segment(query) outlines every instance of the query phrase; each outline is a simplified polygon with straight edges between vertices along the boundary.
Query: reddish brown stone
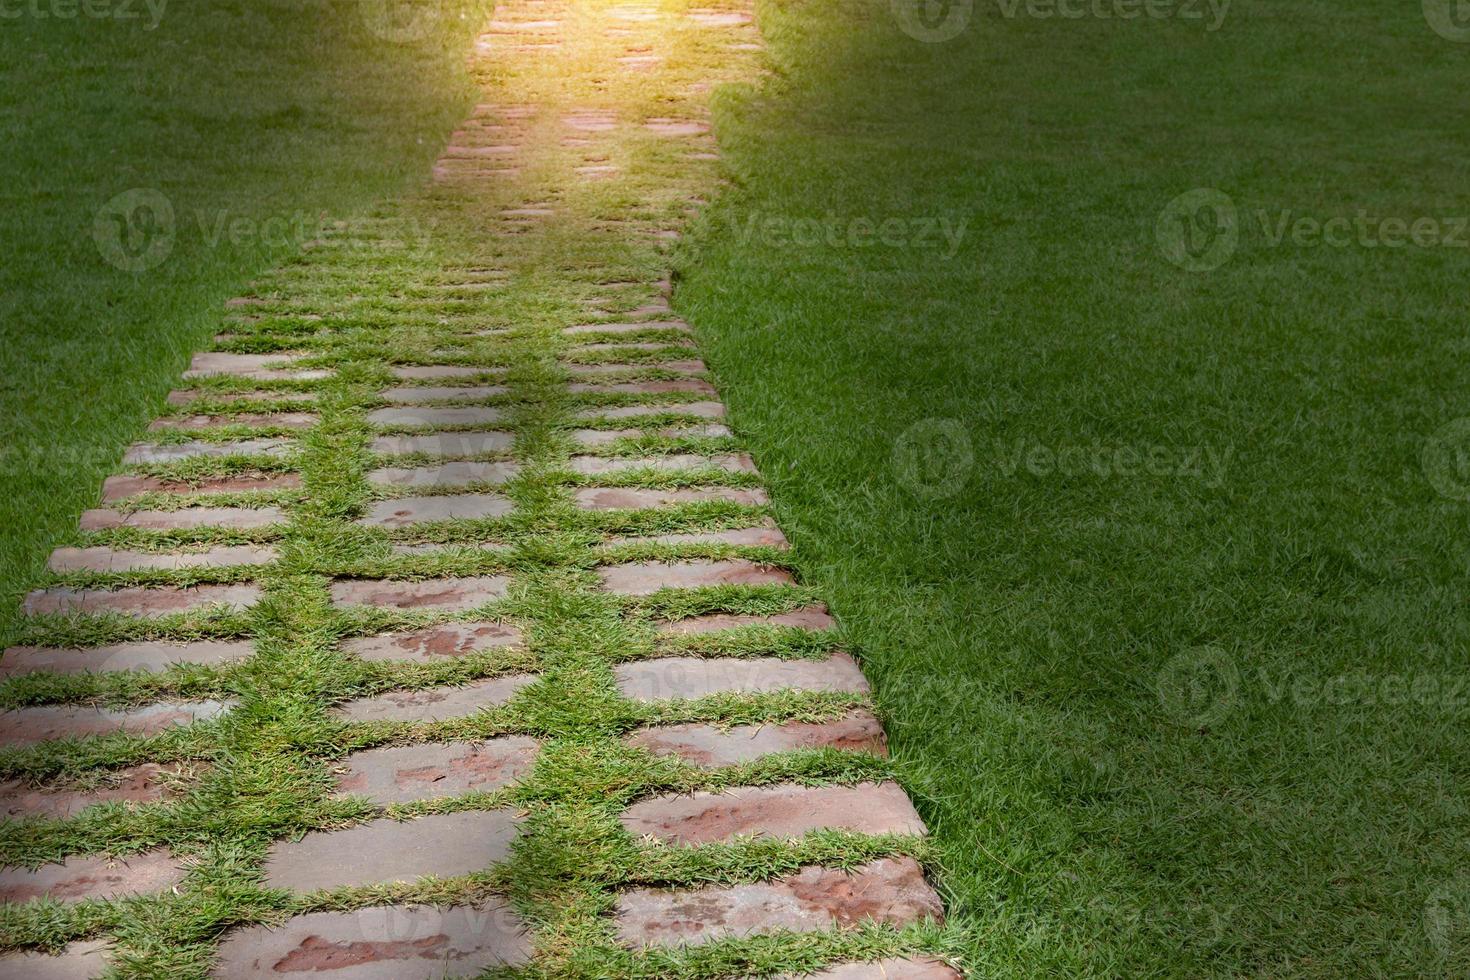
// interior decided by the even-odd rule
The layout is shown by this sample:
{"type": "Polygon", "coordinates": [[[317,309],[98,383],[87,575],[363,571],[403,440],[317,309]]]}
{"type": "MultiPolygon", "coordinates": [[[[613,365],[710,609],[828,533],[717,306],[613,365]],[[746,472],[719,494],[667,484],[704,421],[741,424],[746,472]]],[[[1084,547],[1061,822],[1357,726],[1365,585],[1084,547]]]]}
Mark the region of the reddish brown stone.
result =
{"type": "Polygon", "coordinates": [[[710,886],[686,890],[644,889],[625,892],[617,902],[617,932],[622,941],[635,949],[658,945],[692,945],[726,937],[735,937],[782,930],[809,932],[851,928],[870,923],[902,927],[928,919],[942,921],[944,911],[937,895],[924,878],[922,868],[910,858],[876,860],[852,873],[810,866],[791,876],[765,883],[730,886],[710,886]]]}
{"type": "Polygon", "coordinates": [[[368,421],[375,425],[398,428],[483,425],[500,421],[504,416],[499,408],[480,406],[465,407],[399,407],[378,409],[368,414],[368,421]]]}
{"type": "Polygon", "coordinates": [[[0,782],[0,815],[13,819],[30,818],[66,819],[93,805],[110,802],[135,803],[151,803],[164,799],[168,792],[167,777],[171,771],[151,763],[103,774],[103,778],[95,785],[83,788],[67,785],[35,785],[20,779],[13,779],[0,782]]]}
{"type": "Polygon", "coordinates": [[[777,980],[961,980],[961,974],[939,961],[926,958],[892,958],[873,963],[851,963],[839,965],[818,973],[799,978],[793,975],[783,976],[777,980]]]}
{"type": "Polygon", "coordinates": [[[644,562],[605,567],[598,570],[604,589],[626,595],[650,595],[666,588],[680,589],[728,585],[794,584],[795,578],[787,570],[737,559],[716,561],[693,561],[676,563],[644,562]]]}
{"type": "Polygon", "coordinates": [[[673,544],[677,545],[718,544],[751,547],[789,548],[789,543],[782,532],[769,520],[759,526],[721,531],[676,533],[641,537],[620,537],[612,540],[612,544],[673,544]]]}
{"type": "Polygon", "coordinates": [[[416,435],[383,436],[374,439],[370,447],[373,452],[385,455],[421,454],[446,457],[475,456],[509,450],[514,444],[513,433],[495,431],[475,432],[447,432],[416,435]]]}
{"type": "Polygon", "coordinates": [[[479,680],[457,687],[439,687],[420,690],[390,692],[383,695],[350,700],[334,708],[334,714],[342,720],[350,722],[434,722],[463,717],[506,703],[521,689],[536,680],[533,675],[516,675],[479,680]]]}
{"type": "Polygon", "coordinates": [[[220,458],[239,455],[279,458],[289,455],[294,444],[290,440],[278,439],[251,439],[225,442],[208,442],[198,441],[170,444],[139,443],[130,446],[123,456],[123,464],[128,465],[167,463],[200,458],[220,458]]]}
{"type": "Polygon", "coordinates": [[[185,417],[158,419],[149,425],[148,431],[192,431],[234,425],[268,427],[296,430],[310,429],[319,423],[319,416],[307,413],[254,413],[229,416],[219,415],[200,415],[185,417]]]}
{"type": "Polygon", "coordinates": [[[510,784],[531,768],[540,747],[533,738],[510,736],[474,743],[429,743],[369,750],[353,754],[343,761],[348,771],[338,777],[337,796],[361,795],[378,804],[400,803],[459,795],[474,791],[489,792],[510,784]]]}
{"type": "Polygon", "coordinates": [[[672,657],[622,664],[615,668],[619,689],[628,697],[641,701],[682,698],[695,699],[718,693],[765,693],[787,689],[868,693],[869,687],[857,665],[848,655],[839,653],[821,661],[803,660],[786,661],[773,658],[716,658],[672,657]]]}
{"type": "Polygon", "coordinates": [[[714,488],[661,490],[630,488],[586,488],[576,491],[574,495],[577,506],[585,510],[646,509],[669,507],[688,503],[713,502],[726,502],[749,506],[761,506],[770,503],[764,489],[714,488]]]}
{"type": "Polygon", "coordinates": [[[859,710],[835,721],[819,723],[793,722],[777,725],[746,725],[724,729],[710,724],[686,724],[646,729],[630,737],[627,743],[658,756],[676,756],[701,767],[722,767],[755,760],[769,754],[805,749],[828,748],[887,756],[886,740],[881,725],[871,713],[859,710]]]}
{"type": "Polygon", "coordinates": [[[703,394],[713,397],[717,394],[714,386],[700,379],[688,378],[682,379],[602,384],[582,383],[568,384],[568,391],[572,393],[627,393],[650,394],[683,393],[688,392],[703,394]]]}
{"type": "Polygon", "coordinates": [[[166,850],[156,850],[119,859],[102,856],[71,856],[61,863],[44,865],[34,870],[10,868],[0,872],[0,901],[21,903],[44,897],[62,901],[75,901],[94,898],[109,898],[162,891],[178,884],[186,873],[166,850]]]}
{"type": "Polygon", "coordinates": [[[284,354],[269,354],[265,355],[207,352],[194,355],[189,369],[182,376],[189,380],[211,376],[224,375],[260,380],[315,380],[331,377],[332,371],[295,367],[300,356],[284,354]]]}
{"type": "Polygon", "coordinates": [[[835,628],[836,624],[824,606],[814,605],[771,616],[727,614],[714,614],[692,617],[659,625],[659,633],[666,635],[693,635],[755,625],[780,626],[813,630],[827,630],[835,628]]]}
{"type": "Polygon", "coordinates": [[[369,661],[406,661],[428,663],[491,649],[519,646],[523,641],[523,633],[515,627],[497,623],[482,622],[478,623],[453,623],[410,632],[386,634],[349,640],[344,645],[344,650],[369,661]]]}
{"type": "Polygon", "coordinates": [[[471,520],[503,517],[513,511],[515,505],[509,499],[494,493],[399,498],[374,502],[359,523],[374,527],[401,527],[422,523],[451,520],[471,520]]]}
{"type": "Polygon", "coordinates": [[[57,955],[28,951],[17,951],[0,956],[0,977],[30,980],[90,980],[103,974],[109,968],[105,954],[109,947],[105,941],[71,943],[57,955]]]}
{"type": "Polygon", "coordinates": [[[834,829],[872,835],[890,834],[923,835],[927,830],[901,787],[892,782],[851,786],[810,787],[794,785],[731,788],[719,793],[699,792],[689,795],[668,795],[646,800],[629,807],[619,819],[627,831],[636,836],[650,836],[679,844],[700,844],[726,840],[739,836],[767,836],[793,840],[815,830],[834,829]]]}
{"type": "Polygon", "coordinates": [[[481,576],[477,577],[431,579],[418,581],[362,580],[340,580],[332,584],[331,592],[334,603],[339,606],[366,605],[403,609],[434,609],[448,611],[466,611],[506,595],[509,579],[504,576],[481,576]]]}
{"type": "Polygon", "coordinates": [[[271,848],[264,867],[267,887],[303,892],[400,882],[411,883],[427,876],[452,877],[486,869],[505,858],[516,834],[517,820],[510,810],[464,812],[427,816],[408,821],[378,819],[346,830],[311,832],[299,841],[279,842],[271,848]]]}
{"type": "Polygon", "coordinates": [[[282,474],[271,476],[241,476],[207,477],[191,482],[144,476],[112,476],[103,481],[102,502],[111,503],[147,493],[196,494],[231,493],[250,491],[273,491],[300,488],[302,479],[296,474],[282,474]]]}
{"type": "Polygon", "coordinates": [[[421,365],[417,366],[399,366],[392,369],[393,376],[402,380],[433,380],[449,378],[473,378],[500,373],[500,369],[492,367],[453,365],[421,365]]]}
{"type": "Polygon", "coordinates": [[[474,976],[492,967],[525,965],[531,957],[532,945],[524,924],[506,904],[490,898],[477,907],[379,906],[348,912],[319,912],[293,917],[280,926],[247,928],[232,932],[220,947],[217,966],[211,975],[219,980],[251,980],[302,975],[330,980],[440,980],[450,968],[455,976],[474,976]]]}
{"type": "Polygon", "coordinates": [[[200,585],[186,588],[172,587],[127,588],[110,591],[58,587],[34,591],[27,595],[23,605],[23,613],[28,616],[78,614],[92,615],[113,612],[146,617],[154,617],[212,607],[223,607],[233,611],[243,610],[257,602],[262,593],[257,585],[200,585]]]}
{"type": "Polygon", "coordinates": [[[515,477],[519,470],[519,464],[507,462],[452,462],[433,466],[408,468],[398,467],[377,468],[366,475],[369,482],[379,485],[410,487],[463,486],[479,484],[501,484],[515,477]]]}
{"type": "Polygon", "coordinates": [[[732,473],[755,473],[756,469],[750,457],[745,454],[728,454],[713,456],[704,456],[692,454],[672,454],[653,457],[613,457],[581,456],[573,457],[568,465],[573,472],[584,475],[597,475],[649,469],[660,472],[707,469],[713,468],[732,473]]]}
{"type": "Polygon", "coordinates": [[[88,510],[82,514],[79,526],[82,531],[96,531],[127,527],[148,530],[169,530],[214,527],[237,529],[257,529],[288,522],[284,512],[275,507],[249,508],[220,508],[197,507],[174,510],[142,510],[129,513],[103,509],[88,510]]]}
{"type": "Polygon", "coordinates": [[[132,709],[116,710],[87,706],[54,705],[26,707],[0,712],[0,745],[23,746],[58,738],[124,733],[141,736],[152,735],[172,727],[216,718],[234,706],[232,702],[200,701],[156,704],[132,709]]]}
{"type": "Polygon", "coordinates": [[[115,550],[107,547],[77,548],[58,548],[51,554],[48,565],[51,571],[60,573],[76,571],[121,572],[140,570],[170,570],[264,565],[276,561],[277,553],[274,548],[251,546],[221,546],[197,552],[183,553],[159,553],[115,550]]]}
{"type": "Polygon", "coordinates": [[[253,653],[253,646],[248,642],[199,641],[187,643],[172,643],[161,641],[141,641],[89,648],[57,648],[19,646],[6,649],[0,664],[0,677],[18,676],[41,671],[69,674],[76,673],[138,670],[161,671],[173,664],[184,663],[215,665],[246,659],[253,653]]]}
{"type": "Polygon", "coordinates": [[[426,386],[408,386],[389,389],[380,393],[380,397],[394,404],[407,405],[439,401],[477,401],[507,393],[509,388],[502,386],[432,387],[426,386]]]}
{"type": "Polygon", "coordinates": [[[635,405],[612,408],[593,408],[584,410],[578,413],[579,417],[615,419],[632,418],[669,414],[707,418],[724,418],[726,411],[723,403],[715,401],[702,401],[660,405],[635,405]]]}

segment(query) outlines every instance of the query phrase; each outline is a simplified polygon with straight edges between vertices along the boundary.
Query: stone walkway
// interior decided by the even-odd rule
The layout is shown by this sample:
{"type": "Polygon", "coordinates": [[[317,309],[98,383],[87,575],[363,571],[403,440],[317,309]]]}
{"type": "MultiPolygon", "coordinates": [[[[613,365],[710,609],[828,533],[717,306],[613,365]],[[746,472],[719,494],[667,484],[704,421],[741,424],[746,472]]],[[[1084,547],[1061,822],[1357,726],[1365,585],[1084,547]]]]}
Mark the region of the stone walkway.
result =
{"type": "Polygon", "coordinates": [[[151,976],[402,978],[453,976],[946,978],[959,975],[935,957],[953,947],[926,872],[925,826],[891,775],[864,679],[818,594],[798,582],[755,466],[731,428],[689,327],[671,311],[670,251],[685,220],[721,184],[706,102],[715,84],[755,78],[762,45],[748,8],[518,1],[500,5],[470,63],[485,97],[453,137],[423,193],[328,233],[229,306],[214,351],[198,354],[145,441],[131,447],[71,546],[51,556],[52,583],[26,597],[24,635],[4,653],[0,807],[14,820],[0,837],[0,977],[151,976]]]}

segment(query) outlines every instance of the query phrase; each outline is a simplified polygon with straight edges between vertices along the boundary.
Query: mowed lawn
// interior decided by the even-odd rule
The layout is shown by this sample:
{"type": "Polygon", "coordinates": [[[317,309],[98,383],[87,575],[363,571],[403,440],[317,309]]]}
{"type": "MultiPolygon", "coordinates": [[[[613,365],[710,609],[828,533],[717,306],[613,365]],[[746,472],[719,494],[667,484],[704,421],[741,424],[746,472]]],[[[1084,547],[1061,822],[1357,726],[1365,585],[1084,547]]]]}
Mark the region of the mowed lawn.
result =
{"type": "Polygon", "coordinates": [[[1470,138],[1463,97],[1470,47],[1436,35],[1414,4],[1239,0],[1213,32],[1205,20],[1042,19],[981,0],[966,31],[941,44],[905,34],[887,3],[766,0],[761,12],[778,70],[758,92],[724,93],[718,124],[736,182],[684,245],[678,305],[699,327],[739,427],[751,437],[809,577],[830,591],[875,683],[897,756],[943,851],[951,910],[971,928],[975,976],[1464,975],[1470,968],[1469,506],[1457,446],[1433,435],[1470,412],[1466,365],[1470,138]],[[1232,255],[1221,193],[1235,210],[1239,240],[1232,255]]]}
{"type": "Polygon", "coordinates": [[[4,130],[0,214],[0,624],[10,617],[58,537],[74,527],[77,512],[95,504],[99,484],[152,417],[192,351],[202,348],[220,324],[221,304],[257,273],[296,251],[335,221],[354,218],[428,175],[429,164],[472,99],[463,59],[490,5],[484,0],[435,0],[425,20],[390,5],[352,0],[215,0],[139,3],[12,5],[20,14],[0,21],[0,124],[4,130]],[[83,8],[112,14],[107,18],[82,16],[83,8]]]}

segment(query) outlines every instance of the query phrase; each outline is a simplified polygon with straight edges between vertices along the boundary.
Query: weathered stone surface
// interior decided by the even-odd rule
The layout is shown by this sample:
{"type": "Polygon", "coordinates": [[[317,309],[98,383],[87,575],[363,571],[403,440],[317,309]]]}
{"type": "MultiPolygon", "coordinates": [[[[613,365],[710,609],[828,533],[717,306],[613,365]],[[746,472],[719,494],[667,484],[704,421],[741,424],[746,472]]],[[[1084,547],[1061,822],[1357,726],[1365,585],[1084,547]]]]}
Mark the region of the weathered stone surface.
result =
{"type": "Polygon", "coordinates": [[[772,522],[768,521],[759,526],[720,531],[676,533],[648,536],[631,536],[614,538],[612,544],[726,544],[735,546],[789,548],[789,543],[782,532],[772,522]]]}
{"type": "Polygon", "coordinates": [[[433,380],[451,378],[471,378],[500,373],[502,369],[484,366],[442,365],[419,365],[415,366],[397,366],[392,369],[393,376],[402,380],[433,380]]]}
{"type": "Polygon", "coordinates": [[[290,440],[278,439],[251,439],[225,442],[208,442],[198,441],[169,444],[138,443],[131,446],[124,454],[123,463],[129,465],[167,463],[196,458],[218,458],[240,455],[279,458],[290,454],[293,444],[290,440]]]}
{"type": "Polygon", "coordinates": [[[961,980],[961,974],[939,961],[926,958],[892,958],[873,963],[851,963],[838,965],[818,973],[798,978],[794,975],[787,975],[777,980],[961,980]]]}
{"type": "Polygon", "coordinates": [[[97,572],[123,572],[137,570],[169,570],[264,565],[277,560],[275,548],[255,546],[221,546],[202,551],[185,553],[158,553],[116,550],[105,547],[56,549],[49,558],[48,567],[54,572],[90,571],[97,572]]]}
{"type": "Polygon", "coordinates": [[[188,482],[145,476],[122,475],[109,477],[103,482],[102,499],[104,503],[112,503],[150,492],[193,495],[255,491],[274,491],[300,488],[302,484],[299,474],[280,474],[276,475],[207,477],[188,482]]]}
{"type": "Polygon", "coordinates": [[[678,563],[643,562],[599,568],[598,573],[606,590],[625,595],[650,595],[666,588],[678,589],[728,585],[794,584],[795,580],[789,571],[744,560],[682,561],[678,563]]]}
{"type": "Polygon", "coordinates": [[[712,632],[754,625],[782,626],[813,630],[827,630],[835,628],[836,624],[824,606],[813,605],[770,616],[727,614],[714,614],[692,617],[662,624],[658,628],[660,633],[666,635],[688,635],[712,632]]]}
{"type": "Polygon", "coordinates": [[[564,365],[569,373],[578,376],[598,376],[654,368],[675,373],[700,374],[707,372],[707,367],[701,359],[677,359],[669,361],[654,363],[620,364],[616,363],[583,364],[573,363],[564,365]]]}
{"type": "Polygon", "coordinates": [[[13,779],[0,782],[0,816],[12,818],[40,818],[63,819],[73,816],[89,806],[107,802],[140,803],[156,802],[165,798],[168,791],[166,780],[169,771],[161,766],[149,763],[104,774],[104,778],[97,784],[83,788],[70,785],[35,785],[20,779],[13,779]]]}
{"type": "Polygon", "coordinates": [[[710,129],[709,124],[695,120],[664,118],[651,118],[644,123],[644,128],[658,135],[674,137],[690,136],[708,133],[710,129]]]}
{"type": "Polygon", "coordinates": [[[184,372],[183,377],[189,380],[211,376],[224,375],[247,378],[254,380],[316,380],[329,377],[333,374],[330,370],[302,369],[294,366],[299,358],[285,354],[242,354],[211,352],[194,354],[189,370],[184,372]]]}
{"type": "Polygon", "coordinates": [[[109,947],[105,941],[97,941],[70,943],[61,953],[54,955],[30,951],[8,953],[0,957],[0,977],[16,980],[90,980],[103,974],[108,966],[105,954],[109,947]]]}
{"type": "Polygon", "coordinates": [[[476,550],[488,552],[504,552],[513,550],[513,547],[502,542],[488,541],[476,541],[474,542],[429,542],[413,544],[396,544],[390,546],[390,553],[395,556],[410,555],[431,555],[460,550],[476,550]]]}
{"type": "Polygon", "coordinates": [[[477,401],[494,396],[503,395],[510,391],[507,387],[499,386],[435,387],[425,386],[407,386],[393,388],[381,392],[381,397],[394,404],[408,405],[439,401],[477,401]]]}
{"type": "Polygon", "coordinates": [[[618,665],[615,669],[619,688],[625,696],[642,701],[683,698],[694,699],[721,692],[760,693],[787,689],[868,693],[869,687],[857,665],[848,655],[839,653],[821,661],[805,660],[786,661],[774,658],[705,658],[684,657],[662,658],[618,665]]]}
{"type": "Polygon", "coordinates": [[[620,822],[633,836],[650,836],[674,843],[697,844],[726,840],[738,836],[766,836],[792,840],[818,829],[836,829],[865,834],[925,834],[927,830],[901,787],[890,782],[852,786],[809,787],[794,785],[732,788],[719,793],[699,792],[689,795],[666,795],[636,803],[624,812],[620,822]]]}
{"type": "Polygon", "coordinates": [[[465,407],[398,407],[378,409],[368,414],[368,421],[373,424],[388,427],[425,427],[479,425],[497,422],[503,418],[503,412],[497,408],[485,406],[469,406],[465,407]]]}
{"type": "Polygon", "coordinates": [[[459,795],[474,791],[489,792],[510,784],[531,768],[540,746],[533,738],[510,736],[472,743],[430,743],[368,750],[348,756],[344,761],[347,771],[338,778],[337,795],[362,795],[379,804],[399,803],[459,795]]]}
{"type": "Polygon", "coordinates": [[[110,898],[133,894],[153,893],[167,889],[182,881],[185,871],[166,850],[156,850],[119,859],[102,856],[71,856],[61,863],[44,865],[34,870],[11,868],[0,871],[0,901],[24,902],[43,897],[64,901],[75,901],[93,898],[110,898]]]}
{"type": "Polygon", "coordinates": [[[315,427],[320,418],[312,413],[276,413],[257,413],[228,416],[220,415],[200,415],[157,419],[149,425],[148,431],[192,431],[234,425],[280,428],[294,430],[303,430],[315,427]]]}
{"type": "Polygon", "coordinates": [[[271,848],[264,867],[267,886],[303,892],[395,882],[411,883],[428,876],[453,877],[485,869],[507,857],[516,832],[517,819],[509,809],[433,815],[402,822],[389,819],[376,820],[344,830],[311,832],[299,841],[281,841],[271,848]]]}
{"type": "Polygon", "coordinates": [[[334,714],[342,720],[352,722],[390,721],[395,722],[434,722],[463,717],[506,703],[521,689],[536,680],[533,675],[515,675],[475,681],[459,687],[439,687],[420,690],[391,692],[383,695],[356,699],[345,702],[334,709],[334,714]]]}
{"type": "Polygon", "coordinates": [[[477,577],[430,579],[419,581],[365,580],[339,580],[330,587],[334,603],[339,606],[368,605],[402,609],[434,609],[448,611],[465,611],[506,595],[509,579],[504,576],[481,576],[477,577]]]}
{"type": "Polygon", "coordinates": [[[309,403],[315,401],[313,393],[272,390],[227,391],[207,391],[198,389],[172,390],[166,398],[166,404],[175,407],[182,407],[195,404],[202,400],[223,403],[240,402],[253,403],[264,402],[309,403]]]}
{"type": "Polygon", "coordinates": [[[709,724],[687,724],[650,728],[637,733],[627,740],[629,745],[646,750],[657,756],[676,756],[701,767],[720,767],[751,761],[770,754],[803,749],[830,748],[847,751],[857,751],[886,756],[886,741],[882,727],[871,713],[859,710],[835,721],[818,723],[792,722],[781,724],[735,726],[727,730],[709,724]]]}
{"type": "MultiPolygon", "coordinates": [[[[606,446],[622,438],[635,438],[648,434],[642,429],[579,429],[571,433],[573,440],[583,446],[590,447],[606,446]]],[[[716,424],[709,425],[675,426],[657,430],[654,435],[667,438],[723,438],[731,435],[731,430],[727,426],[716,424]]]]}
{"type": "Polygon", "coordinates": [[[369,482],[380,485],[414,487],[437,486],[463,486],[477,484],[501,484],[515,477],[520,468],[518,464],[509,462],[452,462],[434,466],[410,468],[390,467],[376,469],[367,474],[369,482]]]}
{"type": "Polygon", "coordinates": [[[196,702],[164,703],[123,710],[108,709],[91,706],[55,705],[26,707],[0,712],[0,745],[23,746],[58,738],[124,733],[145,736],[155,734],[168,728],[216,718],[233,707],[233,702],[200,701],[196,702]]]}
{"type": "Polygon", "coordinates": [[[711,886],[687,890],[641,889],[623,893],[617,904],[617,932],[622,941],[635,949],[658,945],[692,945],[720,938],[781,930],[804,932],[849,928],[870,922],[901,927],[927,919],[942,920],[943,910],[937,895],[925,880],[920,866],[910,858],[876,860],[852,873],[812,866],[773,882],[731,886],[711,886]]]}
{"type": "Polygon", "coordinates": [[[136,670],[161,671],[173,664],[182,663],[216,665],[245,659],[252,655],[253,648],[250,642],[203,641],[176,643],[161,641],[141,641],[89,648],[59,648],[20,646],[8,648],[0,661],[0,677],[17,676],[42,671],[70,674],[75,673],[136,670]]]}
{"type": "Polygon", "coordinates": [[[509,450],[514,444],[513,433],[497,431],[476,432],[448,432],[409,436],[405,435],[377,437],[373,440],[370,447],[373,452],[385,455],[395,455],[422,454],[448,457],[473,456],[509,450]]]}
{"type": "Polygon", "coordinates": [[[238,529],[257,529],[286,523],[288,519],[281,509],[273,507],[251,508],[224,508],[194,507],[168,511],[144,510],[127,513],[105,509],[87,510],[81,516],[79,526],[82,531],[95,531],[126,527],[148,530],[170,530],[215,527],[238,529]]]}
{"type": "Polygon", "coordinates": [[[671,454],[657,457],[613,457],[581,456],[573,457],[568,465],[573,472],[583,475],[597,475],[649,469],[660,472],[713,468],[732,473],[757,473],[754,463],[747,454],[726,454],[714,456],[704,456],[692,454],[671,454]]]}
{"type": "Polygon", "coordinates": [[[630,382],[600,384],[588,383],[573,383],[568,385],[568,391],[572,393],[600,393],[659,394],[692,392],[714,397],[717,393],[713,385],[701,379],[693,378],[630,382]]]}
{"type": "Polygon", "coordinates": [[[648,330],[669,330],[687,334],[692,331],[687,323],[681,320],[645,320],[647,321],[582,324],[564,328],[561,332],[566,335],[607,334],[628,334],[648,330]]]}
{"type": "Polygon", "coordinates": [[[759,507],[770,502],[765,490],[719,487],[663,490],[631,488],[583,488],[574,493],[577,506],[586,510],[647,509],[667,507],[683,504],[716,501],[759,507]]]}
{"type": "Polygon", "coordinates": [[[349,640],[343,646],[344,650],[369,661],[406,661],[428,663],[490,649],[520,646],[524,638],[522,632],[513,626],[490,622],[452,623],[409,632],[392,633],[349,640]]]}
{"type": "Polygon", "coordinates": [[[28,594],[23,605],[23,613],[28,616],[52,614],[99,614],[112,612],[145,617],[156,617],[210,607],[222,607],[236,611],[248,608],[260,599],[262,592],[257,585],[200,585],[186,588],[168,587],[127,588],[110,591],[59,587],[34,591],[28,594]]]}
{"type": "Polygon", "coordinates": [[[664,352],[664,356],[671,356],[676,352],[670,348],[693,348],[694,342],[692,338],[677,337],[656,341],[637,341],[595,342],[578,344],[574,349],[575,353],[627,352],[632,351],[655,351],[664,352]]]}
{"type": "Polygon", "coordinates": [[[499,494],[483,493],[401,498],[374,502],[359,523],[376,527],[400,527],[435,521],[498,518],[507,515],[515,508],[513,502],[499,494]]]}
{"type": "Polygon", "coordinates": [[[656,415],[671,414],[709,418],[724,418],[726,411],[723,403],[715,401],[702,401],[660,405],[635,405],[619,407],[603,407],[587,409],[578,413],[579,417],[615,419],[644,417],[656,415]]]}
{"type": "Polygon", "coordinates": [[[388,906],[367,908],[351,912],[319,912],[298,916],[277,927],[255,927],[232,932],[221,945],[213,976],[219,980],[250,980],[306,975],[324,980],[436,980],[449,976],[472,977],[491,967],[525,965],[533,949],[524,924],[508,906],[492,898],[477,907],[388,906]]]}

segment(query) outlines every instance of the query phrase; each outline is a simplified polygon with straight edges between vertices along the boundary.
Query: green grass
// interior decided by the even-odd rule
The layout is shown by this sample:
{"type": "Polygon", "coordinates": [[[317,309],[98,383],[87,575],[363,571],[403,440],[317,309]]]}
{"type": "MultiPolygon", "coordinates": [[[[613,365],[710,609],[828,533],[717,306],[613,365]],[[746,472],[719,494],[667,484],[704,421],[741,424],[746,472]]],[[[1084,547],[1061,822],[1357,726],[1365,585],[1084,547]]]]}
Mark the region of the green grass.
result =
{"type": "Polygon", "coordinates": [[[24,16],[6,19],[0,35],[0,117],[6,130],[0,209],[0,458],[0,623],[11,615],[17,594],[32,582],[53,542],[72,529],[77,511],[94,504],[99,479],[117,465],[121,447],[141,433],[191,352],[206,346],[221,304],[255,274],[298,250],[324,223],[357,215],[377,200],[419,182],[473,96],[463,71],[463,57],[490,4],[484,0],[445,0],[431,32],[413,43],[396,43],[372,32],[368,6],[355,0],[193,0],[165,5],[157,22],[142,2],[108,7],[140,13],[136,20],[24,16]],[[134,189],[156,189],[172,204],[173,246],[159,266],[134,273],[109,264],[92,236],[98,213],[115,196],[134,189]]]}
{"type": "Polygon", "coordinates": [[[1421,451],[1440,426],[1467,415],[1464,247],[1325,247],[1270,240],[1283,208],[1298,216],[1464,217],[1470,214],[1470,139],[1458,108],[1470,47],[1436,37],[1414,3],[1236,2],[1216,33],[1189,22],[1008,19],[982,1],[967,32],[944,44],[921,44],[899,31],[886,3],[768,2],[762,20],[780,72],[757,94],[730,93],[721,103],[720,134],[738,185],[717,201],[684,251],[678,305],[701,330],[708,358],[774,492],[781,521],[865,657],[905,781],[936,834],[950,909],[972,936],[967,952],[974,975],[1463,975],[1470,966],[1470,686],[1466,672],[1467,504],[1438,495],[1421,468],[1421,451]],[[1213,272],[1186,273],[1161,256],[1155,224],[1168,202],[1192,188],[1219,188],[1238,205],[1243,231],[1235,256],[1213,272]],[[966,228],[959,248],[786,242],[761,232],[831,215],[834,221],[933,218],[966,228]],[[1125,475],[1090,463],[1095,447],[1157,453],[1155,470],[1125,475]]]}

